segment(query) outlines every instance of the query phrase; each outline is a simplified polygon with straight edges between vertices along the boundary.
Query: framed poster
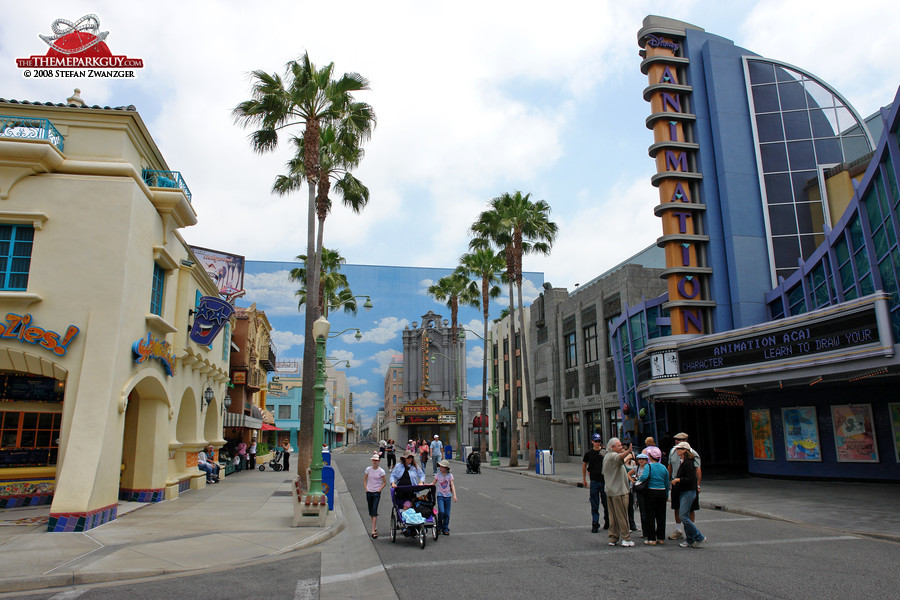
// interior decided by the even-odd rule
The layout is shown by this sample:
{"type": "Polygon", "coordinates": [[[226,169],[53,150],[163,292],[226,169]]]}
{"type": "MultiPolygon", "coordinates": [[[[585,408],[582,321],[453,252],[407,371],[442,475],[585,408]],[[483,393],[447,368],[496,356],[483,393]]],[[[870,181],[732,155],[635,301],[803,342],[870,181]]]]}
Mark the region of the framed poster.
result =
{"type": "Polygon", "coordinates": [[[787,461],[822,461],[815,407],[809,406],[807,407],[795,407],[782,409],[787,461]]]}
{"type": "Polygon", "coordinates": [[[860,404],[858,405],[835,405],[831,407],[836,453],[838,462],[878,462],[879,458],[875,435],[871,404],[860,404]]]}
{"type": "Polygon", "coordinates": [[[774,448],[772,428],[769,409],[754,409],[749,411],[750,421],[751,435],[753,443],[753,457],[757,460],[774,460],[774,448]]]}
{"type": "Polygon", "coordinates": [[[896,461],[900,464],[900,403],[891,403],[888,405],[892,432],[893,432],[895,456],[896,461]]]}

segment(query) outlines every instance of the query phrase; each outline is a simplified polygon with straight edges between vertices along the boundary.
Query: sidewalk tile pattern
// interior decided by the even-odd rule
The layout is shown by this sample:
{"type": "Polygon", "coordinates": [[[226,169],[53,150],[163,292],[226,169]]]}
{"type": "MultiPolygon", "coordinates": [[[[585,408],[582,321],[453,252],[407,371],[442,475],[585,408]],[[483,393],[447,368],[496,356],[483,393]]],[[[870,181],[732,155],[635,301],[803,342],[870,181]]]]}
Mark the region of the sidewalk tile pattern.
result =
{"type": "Polygon", "coordinates": [[[92,529],[115,519],[117,514],[118,503],[85,513],[64,513],[50,514],[47,531],[50,532],[83,532],[92,529]]]}

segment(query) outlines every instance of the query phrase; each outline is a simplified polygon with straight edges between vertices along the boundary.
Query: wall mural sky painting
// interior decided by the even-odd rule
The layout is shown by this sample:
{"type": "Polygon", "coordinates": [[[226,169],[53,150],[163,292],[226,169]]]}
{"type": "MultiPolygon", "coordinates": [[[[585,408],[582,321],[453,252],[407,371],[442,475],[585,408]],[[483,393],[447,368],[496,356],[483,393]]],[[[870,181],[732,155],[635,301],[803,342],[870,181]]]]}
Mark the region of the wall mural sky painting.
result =
{"type": "MultiPolygon", "coordinates": [[[[451,310],[427,294],[427,287],[453,271],[448,268],[404,267],[351,265],[342,266],[354,295],[369,295],[374,308],[365,312],[360,299],[358,315],[347,314],[341,309],[329,315],[332,333],[353,327],[359,328],[363,336],[361,340],[356,341],[353,330],[328,341],[328,356],[351,362],[347,374],[359,423],[364,429],[369,427],[376,413],[383,405],[384,375],[393,355],[402,353],[402,331],[430,310],[449,320],[451,310]]],[[[247,260],[244,280],[245,296],[237,301],[239,306],[248,306],[253,302],[264,311],[273,328],[272,338],[277,348],[277,361],[301,360],[303,351],[304,308],[299,310],[296,292],[300,285],[289,280],[290,271],[300,266],[300,262],[258,261],[247,260]]],[[[469,398],[482,398],[482,341],[473,335],[467,334],[466,359],[469,398]]],[[[459,324],[481,335],[483,324],[481,309],[461,307],[458,316],[459,324]]],[[[540,293],[544,279],[542,273],[526,272],[523,293],[524,302],[529,305],[540,293]]],[[[497,318],[504,307],[509,306],[505,285],[501,297],[491,302],[490,319],[497,318]]]]}

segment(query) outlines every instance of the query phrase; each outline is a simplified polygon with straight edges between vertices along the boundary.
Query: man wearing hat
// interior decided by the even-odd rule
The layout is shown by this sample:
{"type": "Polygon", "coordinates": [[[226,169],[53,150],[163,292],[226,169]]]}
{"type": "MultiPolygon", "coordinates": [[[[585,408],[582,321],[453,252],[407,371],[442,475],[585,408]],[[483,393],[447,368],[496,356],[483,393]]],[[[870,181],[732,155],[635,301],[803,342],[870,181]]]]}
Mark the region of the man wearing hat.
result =
{"type": "Polygon", "coordinates": [[[603,507],[604,529],[609,529],[609,518],[607,498],[602,468],[603,460],[606,452],[603,448],[602,438],[598,432],[591,435],[592,448],[583,455],[582,474],[584,487],[589,487],[589,497],[591,509],[592,523],[591,532],[596,534],[599,530],[599,509],[601,502],[603,507]],[[590,484],[588,484],[587,477],[588,473],[590,477],[590,484]]]}
{"type": "Polygon", "coordinates": [[[437,474],[438,468],[438,463],[443,457],[443,445],[438,435],[434,435],[432,441],[429,446],[429,453],[433,466],[433,474],[437,474]]]}
{"type": "MultiPolygon", "coordinates": [[[[684,527],[681,521],[679,513],[679,495],[672,493],[672,507],[674,511],[675,519],[675,529],[669,538],[673,540],[682,539],[684,536],[684,527]]],[[[690,520],[694,520],[694,511],[699,509],[699,484],[702,477],[700,457],[696,449],[691,448],[696,468],[698,489],[690,511],[690,520]]],[[[670,480],[676,476],[681,460],[674,446],[670,451],[668,459],[668,465],[670,480]]],[[[688,438],[688,433],[680,432],[675,435],[676,446],[682,442],[687,442],[688,438]]]]}

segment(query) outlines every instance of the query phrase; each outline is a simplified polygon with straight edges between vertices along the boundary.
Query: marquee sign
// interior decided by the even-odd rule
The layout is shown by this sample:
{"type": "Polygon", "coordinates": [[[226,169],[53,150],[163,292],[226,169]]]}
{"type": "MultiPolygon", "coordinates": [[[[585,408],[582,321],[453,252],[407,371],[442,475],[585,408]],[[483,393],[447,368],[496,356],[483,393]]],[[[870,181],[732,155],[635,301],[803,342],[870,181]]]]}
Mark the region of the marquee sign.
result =
{"type": "Polygon", "coordinates": [[[424,397],[420,397],[413,401],[405,404],[397,411],[397,424],[456,424],[456,419],[455,412],[446,410],[438,403],[431,401],[424,397]]]}

